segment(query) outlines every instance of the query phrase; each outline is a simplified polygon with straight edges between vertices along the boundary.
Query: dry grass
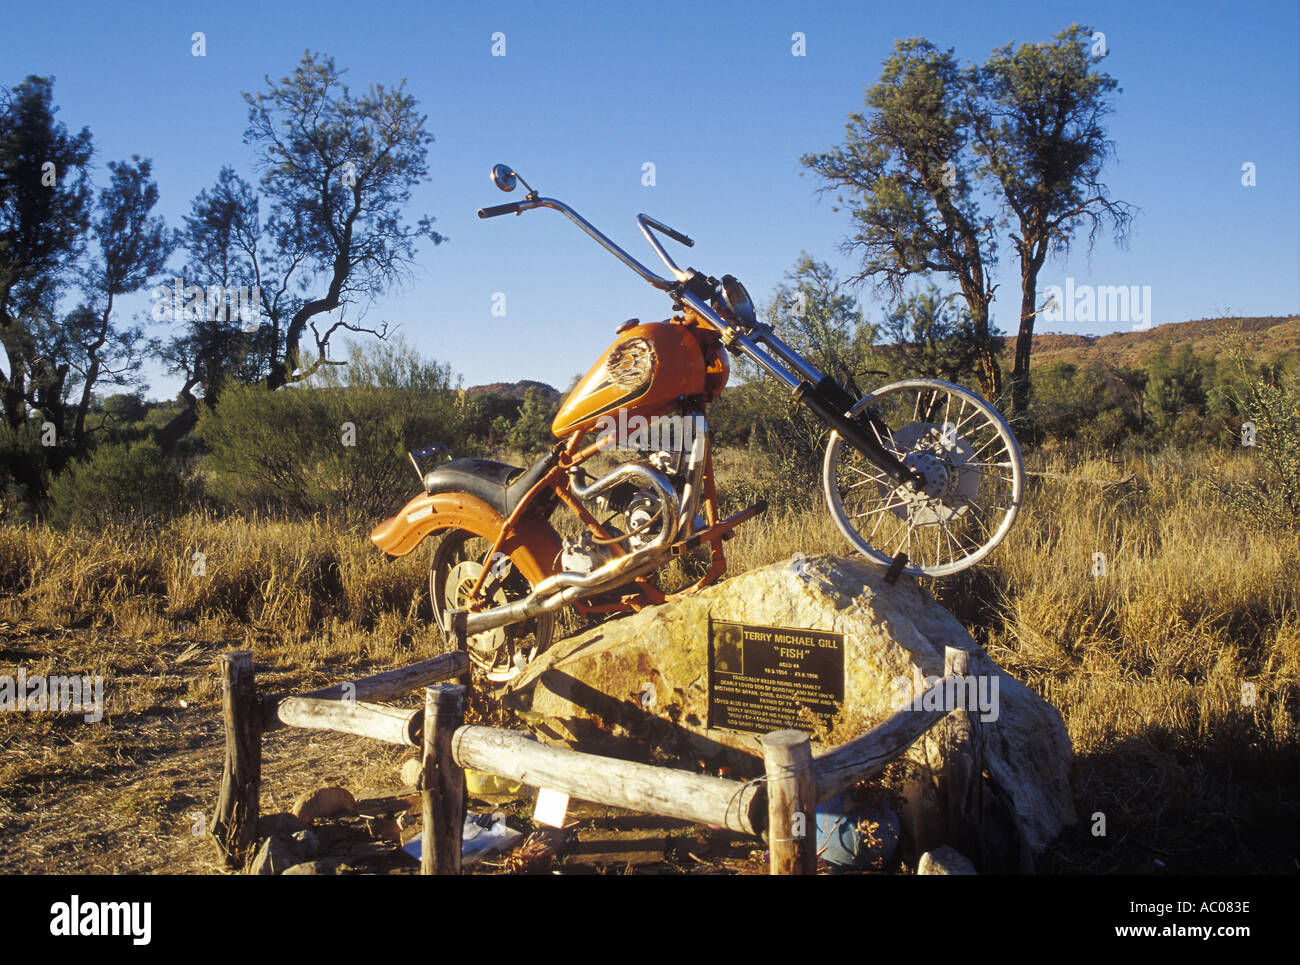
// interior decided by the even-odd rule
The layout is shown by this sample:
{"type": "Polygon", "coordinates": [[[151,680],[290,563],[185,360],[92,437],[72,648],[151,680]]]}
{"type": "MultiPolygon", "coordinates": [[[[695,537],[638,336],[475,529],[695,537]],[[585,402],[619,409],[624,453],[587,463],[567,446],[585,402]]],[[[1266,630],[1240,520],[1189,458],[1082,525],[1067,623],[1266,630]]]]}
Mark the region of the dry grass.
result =
{"type": "MultiPolygon", "coordinates": [[[[1031,483],[1022,515],[1006,541],[983,565],[930,587],[1002,664],[1061,710],[1076,750],[1075,797],[1082,824],[1045,863],[1051,869],[1078,872],[1294,871],[1300,698],[1300,531],[1265,531],[1236,517],[1216,496],[1214,482],[1251,476],[1251,456],[1169,454],[1114,462],[1059,453],[1031,459],[1031,483]],[[1105,576],[1094,576],[1095,553],[1105,553],[1105,576]],[[1095,814],[1105,815],[1106,835],[1092,834],[1095,814]],[[1132,475],[1126,486],[1103,485],[1132,475]]],[[[808,554],[843,551],[845,545],[819,503],[778,510],[740,530],[727,551],[736,572],[789,556],[793,546],[808,554]]],[[[731,468],[744,480],[760,478],[770,469],[760,464],[731,468]]]]}
{"type": "MultiPolygon", "coordinates": [[[[1211,481],[1250,472],[1249,456],[1160,456],[1119,465],[1058,455],[1040,458],[1023,516],[1004,546],[985,564],[933,588],[1004,666],[1035,688],[1063,713],[1076,749],[1075,795],[1082,823],[1043,864],[1051,871],[1153,871],[1157,860],[1173,871],[1293,871],[1300,617],[1300,543],[1295,532],[1263,532],[1239,522],[1216,499],[1211,481]],[[1093,576],[1093,553],[1106,553],[1106,576],[1093,576]],[[1106,815],[1107,835],[1092,835],[1094,813],[1106,815]],[[1096,482],[1130,475],[1131,484],[1105,489],[1096,482]],[[1255,703],[1245,704],[1243,685],[1254,684],[1255,703]]],[[[35,870],[70,847],[52,828],[85,835],[85,796],[100,787],[100,803],[123,828],[140,819],[156,829],[185,823],[188,811],[207,808],[217,765],[219,696],[210,661],[223,649],[250,647],[266,688],[302,689],[409,661],[439,647],[428,625],[426,552],[387,562],[360,533],[320,520],[290,522],[195,515],[152,527],[63,534],[29,526],[0,529],[0,672],[103,674],[106,681],[107,727],[89,727],[57,713],[0,715],[0,829],[36,836],[2,861],[11,870],[35,870]],[[61,823],[20,814],[60,811],[81,800],[61,823]]],[[[731,573],[803,553],[846,551],[818,496],[808,493],[805,504],[778,506],[742,527],[727,547],[731,573]]],[[[773,469],[757,454],[733,452],[718,456],[726,511],[776,486],[773,469]]],[[[394,763],[378,751],[361,762],[355,778],[376,782],[394,763]]],[[[161,868],[142,852],[113,863],[114,843],[103,859],[107,868],[161,868]]]]}

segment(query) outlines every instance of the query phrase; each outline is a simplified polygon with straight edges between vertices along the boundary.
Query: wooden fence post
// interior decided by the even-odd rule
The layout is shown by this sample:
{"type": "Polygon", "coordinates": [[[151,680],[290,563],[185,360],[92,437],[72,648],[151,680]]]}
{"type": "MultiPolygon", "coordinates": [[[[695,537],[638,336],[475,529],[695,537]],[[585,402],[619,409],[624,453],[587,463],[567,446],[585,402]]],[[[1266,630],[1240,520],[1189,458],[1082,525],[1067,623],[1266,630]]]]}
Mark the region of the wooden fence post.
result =
{"type": "Polygon", "coordinates": [[[809,735],[799,730],[782,730],[770,733],[761,738],[765,762],[768,812],[768,841],[770,857],[770,873],[774,875],[803,874],[816,874],[816,809],[817,803],[809,735]]]}
{"type": "MultiPolygon", "coordinates": [[[[468,656],[468,644],[467,623],[468,611],[460,609],[445,610],[445,624],[448,628],[458,651],[468,656]]],[[[472,666],[467,665],[466,672],[457,678],[459,683],[467,688],[472,686],[472,666]]]]}
{"type": "Polygon", "coordinates": [[[460,874],[466,790],[464,771],[453,759],[452,740],[455,730],[463,724],[465,688],[459,685],[438,684],[426,688],[423,740],[423,764],[421,782],[423,820],[421,874],[460,874]]]}
{"type": "MultiPolygon", "coordinates": [[[[943,743],[943,790],[940,797],[946,828],[947,843],[969,858],[976,859],[975,846],[979,840],[983,821],[982,780],[982,741],[977,717],[960,701],[956,701],[943,722],[941,736],[943,743]]],[[[969,700],[976,683],[969,675],[970,652],[948,646],[945,650],[944,676],[959,678],[963,683],[960,688],[954,687],[952,693],[966,693],[969,700]]]]}
{"type": "Polygon", "coordinates": [[[255,839],[259,814],[262,721],[260,704],[257,697],[251,651],[241,650],[224,653],[219,659],[222,688],[226,747],[222,780],[212,826],[213,837],[226,865],[231,868],[240,868],[249,857],[255,839]]]}

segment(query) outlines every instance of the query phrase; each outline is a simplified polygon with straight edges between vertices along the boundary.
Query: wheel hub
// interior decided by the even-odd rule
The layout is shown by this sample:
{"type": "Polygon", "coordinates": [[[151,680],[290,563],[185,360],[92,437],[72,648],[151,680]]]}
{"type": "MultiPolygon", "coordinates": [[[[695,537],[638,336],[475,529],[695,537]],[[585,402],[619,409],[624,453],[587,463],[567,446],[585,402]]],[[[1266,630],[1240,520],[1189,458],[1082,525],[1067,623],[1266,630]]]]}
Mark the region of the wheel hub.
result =
{"type": "Polygon", "coordinates": [[[908,486],[899,487],[905,497],[913,501],[925,502],[942,498],[951,488],[949,470],[939,458],[927,451],[912,452],[903,460],[905,465],[923,478],[923,482],[915,489],[908,486]]]}
{"type": "MultiPolygon", "coordinates": [[[[456,565],[449,572],[447,580],[447,609],[469,610],[472,592],[483,570],[482,564],[468,559],[456,565]]],[[[507,640],[505,627],[500,627],[469,637],[467,643],[471,650],[479,653],[489,660],[507,640]]],[[[490,604],[499,605],[507,602],[504,591],[496,580],[490,576],[485,582],[482,595],[490,604]]]]}
{"type": "Polygon", "coordinates": [[[894,515],[917,526],[933,525],[959,517],[967,511],[969,499],[979,491],[979,469],[968,465],[974,456],[970,445],[963,437],[955,435],[950,426],[931,423],[913,423],[894,435],[893,440],[898,447],[912,449],[902,458],[903,464],[923,478],[919,485],[904,484],[895,488],[891,495],[896,504],[891,508],[894,515]]]}

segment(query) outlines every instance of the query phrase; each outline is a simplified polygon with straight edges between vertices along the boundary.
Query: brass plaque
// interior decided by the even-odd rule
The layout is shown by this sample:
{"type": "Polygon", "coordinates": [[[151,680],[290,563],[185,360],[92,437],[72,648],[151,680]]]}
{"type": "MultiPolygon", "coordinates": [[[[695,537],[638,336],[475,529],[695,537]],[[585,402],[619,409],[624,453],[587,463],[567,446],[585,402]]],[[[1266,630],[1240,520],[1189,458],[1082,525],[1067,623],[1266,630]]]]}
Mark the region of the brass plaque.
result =
{"type": "Polygon", "coordinates": [[[785,728],[809,729],[808,722],[799,715],[805,706],[819,719],[828,724],[845,697],[844,635],[818,630],[757,626],[709,620],[709,662],[708,727],[763,734],[785,728]]]}

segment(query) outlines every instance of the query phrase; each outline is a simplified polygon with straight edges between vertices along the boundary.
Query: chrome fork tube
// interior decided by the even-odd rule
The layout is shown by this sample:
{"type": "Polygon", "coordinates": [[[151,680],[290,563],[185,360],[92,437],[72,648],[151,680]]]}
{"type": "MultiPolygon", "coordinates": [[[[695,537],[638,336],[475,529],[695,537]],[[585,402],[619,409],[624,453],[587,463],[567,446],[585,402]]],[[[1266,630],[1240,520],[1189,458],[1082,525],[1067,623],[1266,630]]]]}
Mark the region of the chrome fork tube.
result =
{"type": "Polygon", "coordinates": [[[702,486],[702,478],[709,445],[707,422],[702,414],[696,413],[690,417],[691,435],[692,443],[685,474],[686,478],[680,510],[675,530],[683,536],[689,536],[694,527],[702,486]]]}

